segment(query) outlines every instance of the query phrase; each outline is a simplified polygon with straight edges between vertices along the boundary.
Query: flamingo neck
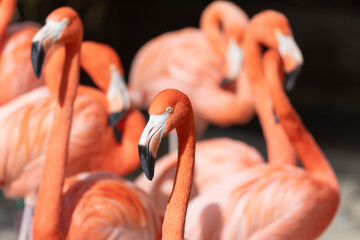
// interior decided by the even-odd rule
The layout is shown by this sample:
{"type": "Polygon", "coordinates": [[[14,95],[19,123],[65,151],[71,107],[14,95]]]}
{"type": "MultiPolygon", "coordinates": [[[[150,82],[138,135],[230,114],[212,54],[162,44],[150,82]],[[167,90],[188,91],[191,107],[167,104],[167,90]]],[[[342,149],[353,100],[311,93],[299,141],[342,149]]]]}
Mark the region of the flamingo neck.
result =
{"type": "Polygon", "coordinates": [[[273,73],[276,77],[269,79],[269,84],[270,86],[272,99],[274,104],[275,110],[279,118],[280,124],[284,130],[295,149],[300,161],[310,174],[316,179],[327,184],[339,194],[339,184],[336,176],[327,159],[316,142],[311,134],[306,129],[301,119],[292,106],[281,85],[281,76],[279,76],[279,71],[275,71],[278,69],[281,62],[279,57],[275,60],[271,59],[272,63],[276,63],[277,66],[273,67],[269,67],[269,71],[273,71],[273,73]]]}
{"type": "MultiPolygon", "coordinates": [[[[138,152],[138,143],[141,136],[142,132],[145,127],[145,121],[142,113],[136,110],[128,110],[123,120],[117,126],[120,131],[122,135],[121,143],[115,143],[115,140],[113,140],[115,145],[110,153],[109,159],[112,159],[111,164],[106,163],[100,158],[100,164],[107,164],[104,166],[100,167],[100,169],[114,172],[116,169],[116,174],[120,175],[124,175],[128,174],[132,172],[139,167],[140,163],[138,152]]],[[[110,136],[114,139],[113,135],[110,136]]]]}
{"type": "Polygon", "coordinates": [[[0,17],[1,15],[0,22],[0,46],[2,45],[2,41],[4,40],[7,28],[11,20],[16,7],[16,0],[1,0],[0,3],[0,17]]]}
{"type": "Polygon", "coordinates": [[[250,31],[245,37],[244,50],[245,54],[244,64],[247,71],[248,77],[254,97],[255,110],[257,114],[263,131],[264,137],[266,141],[268,161],[270,163],[296,165],[296,156],[294,150],[280,125],[276,123],[274,115],[274,109],[269,90],[266,84],[264,73],[261,62],[261,47],[257,40],[252,35],[250,31]]]}
{"type": "Polygon", "coordinates": [[[217,52],[221,55],[225,55],[226,49],[226,40],[223,33],[222,35],[220,32],[220,23],[222,15],[220,9],[213,6],[206,8],[203,12],[200,19],[200,28],[203,33],[212,45],[217,52]]]}
{"type": "Polygon", "coordinates": [[[68,147],[73,109],[73,104],[76,94],[77,87],[79,82],[80,50],[80,44],[68,44],[66,47],[66,53],[65,62],[59,94],[59,98],[56,104],[53,123],[45,159],[42,180],[39,188],[38,201],[35,212],[34,221],[34,239],[64,239],[64,234],[62,230],[61,216],[62,210],[62,190],[65,174],[66,166],[68,155],[68,147]]]}
{"type": "Polygon", "coordinates": [[[173,189],[166,210],[163,223],[162,238],[165,239],[170,239],[177,240],[184,239],[184,231],[187,208],[189,200],[192,183],[193,174],[195,157],[195,137],[194,122],[192,114],[188,114],[191,115],[180,127],[176,128],[178,137],[178,161],[176,174],[173,189]]]}

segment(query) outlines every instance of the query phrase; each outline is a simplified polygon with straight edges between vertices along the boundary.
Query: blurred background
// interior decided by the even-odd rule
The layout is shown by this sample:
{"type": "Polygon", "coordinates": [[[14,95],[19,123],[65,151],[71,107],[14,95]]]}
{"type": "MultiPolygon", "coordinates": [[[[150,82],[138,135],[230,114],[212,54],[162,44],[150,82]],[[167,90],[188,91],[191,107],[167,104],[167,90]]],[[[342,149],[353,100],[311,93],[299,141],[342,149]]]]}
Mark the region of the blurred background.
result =
{"type": "MultiPolygon", "coordinates": [[[[360,53],[360,1],[351,0],[333,1],[293,0],[282,1],[266,0],[257,1],[235,1],[250,17],[264,9],[273,9],[284,13],[288,18],[296,40],[303,54],[305,61],[302,72],[293,91],[288,95],[307,127],[312,133],[333,166],[339,178],[342,190],[341,205],[334,222],[320,239],[357,239],[360,235],[360,161],[360,142],[358,136],[360,132],[360,65],[359,61],[360,53]]],[[[162,33],[192,26],[197,28],[201,11],[212,1],[170,0],[147,1],[83,0],[60,1],[56,0],[20,0],[13,22],[34,21],[43,24],[47,15],[59,6],[70,6],[77,10],[83,21],[85,29],[84,39],[106,43],[116,49],[122,60],[126,78],[133,58],[139,48],[149,40],[162,33]]],[[[255,117],[248,125],[223,128],[210,126],[205,138],[227,136],[243,140],[256,147],[265,155],[265,145],[258,121],[255,117]]],[[[15,222],[19,213],[15,201],[3,199],[1,194],[0,213],[0,239],[15,239],[15,222]]]]}

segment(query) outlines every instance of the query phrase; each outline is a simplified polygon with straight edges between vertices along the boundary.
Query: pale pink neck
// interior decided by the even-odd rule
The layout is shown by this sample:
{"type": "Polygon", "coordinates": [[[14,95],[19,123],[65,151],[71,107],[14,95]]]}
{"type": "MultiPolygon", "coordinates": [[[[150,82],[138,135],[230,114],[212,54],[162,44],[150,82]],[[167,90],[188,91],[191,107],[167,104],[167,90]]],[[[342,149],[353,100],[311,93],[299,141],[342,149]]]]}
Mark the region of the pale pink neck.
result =
{"type": "Polygon", "coordinates": [[[11,20],[16,7],[16,0],[1,0],[0,3],[0,46],[2,45],[2,41],[4,40],[7,28],[11,20]]]}
{"type": "Polygon", "coordinates": [[[292,106],[281,85],[281,77],[275,69],[279,69],[279,64],[281,64],[280,57],[268,58],[272,65],[268,65],[272,68],[268,70],[273,72],[274,77],[269,80],[272,98],[276,112],[279,118],[280,124],[286,133],[297,153],[301,162],[308,172],[316,179],[327,184],[337,192],[339,192],[339,184],[334,172],[323,153],[311,134],[307,130],[301,120],[301,119],[292,106]]]}
{"type": "Polygon", "coordinates": [[[177,169],[173,189],[166,210],[163,223],[162,238],[165,239],[180,240],[184,238],[184,231],[186,215],[190,194],[192,184],[195,156],[195,135],[193,115],[189,113],[189,118],[185,120],[183,124],[177,128],[178,142],[179,147],[178,154],[178,160],[177,169]]]}
{"type": "Polygon", "coordinates": [[[221,34],[219,26],[222,19],[221,20],[222,15],[222,11],[218,7],[210,6],[205,9],[202,14],[200,20],[200,29],[216,50],[221,55],[225,54],[226,48],[226,40],[224,34],[221,34]]]}
{"type": "Polygon", "coordinates": [[[64,234],[62,230],[61,216],[62,210],[62,190],[68,155],[68,147],[73,109],[73,104],[76,94],[77,87],[79,82],[80,66],[80,43],[76,43],[66,45],[66,52],[65,63],[59,95],[59,99],[56,103],[55,113],[46,155],[42,179],[39,190],[38,199],[35,212],[34,221],[34,239],[64,239],[64,234]]]}
{"type": "Polygon", "coordinates": [[[244,47],[244,62],[245,66],[251,86],[252,91],[254,96],[255,110],[258,116],[263,132],[267,147],[268,162],[276,164],[286,164],[295,165],[296,161],[296,158],[294,150],[280,125],[276,123],[273,110],[274,110],[269,90],[266,84],[261,61],[261,48],[256,39],[251,36],[250,30],[248,35],[246,33],[244,47]]]}

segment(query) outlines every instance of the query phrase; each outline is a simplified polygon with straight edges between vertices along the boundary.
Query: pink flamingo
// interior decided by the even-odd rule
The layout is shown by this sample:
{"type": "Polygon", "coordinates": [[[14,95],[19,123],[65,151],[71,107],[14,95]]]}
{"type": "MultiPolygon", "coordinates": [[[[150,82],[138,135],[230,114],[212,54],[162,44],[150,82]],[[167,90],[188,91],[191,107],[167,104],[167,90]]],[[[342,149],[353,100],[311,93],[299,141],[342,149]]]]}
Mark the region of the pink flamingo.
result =
{"type": "MultiPolygon", "coordinates": [[[[122,67],[119,57],[113,49],[106,45],[93,42],[83,42],[80,62],[102,91],[90,87],[82,86],[78,87],[78,94],[74,104],[74,128],[71,132],[70,141],[69,164],[66,172],[67,176],[84,171],[104,170],[120,175],[128,174],[137,168],[140,163],[136,152],[138,139],[145,124],[144,118],[139,111],[128,109],[129,102],[125,94],[119,95],[127,90],[122,76],[122,67]],[[115,140],[114,131],[123,135],[120,142],[115,140]],[[122,115],[123,119],[117,124],[117,121],[122,115]],[[123,159],[117,162],[113,159],[123,159]],[[103,162],[104,157],[109,160],[103,162]]],[[[25,209],[19,236],[20,239],[26,239],[31,223],[31,218],[36,199],[37,191],[40,180],[45,157],[46,143],[49,138],[51,125],[55,107],[56,90],[59,86],[65,53],[64,48],[57,48],[46,61],[45,74],[47,86],[40,87],[22,95],[0,108],[0,125],[3,133],[0,138],[1,145],[0,166],[1,171],[0,182],[6,196],[12,198],[25,197],[25,209]],[[13,129],[22,129],[14,132],[13,129]]]]}
{"type": "Polygon", "coordinates": [[[138,107],[147,108],[150,102],[157,93],[166,88],[173,88],[181,90],[191,99],[195,115],[195,122],[198,135],[200,135],[206,130],[207,122],[218,125],[243,124],[249,121],[254,115],[253,101],[245,75],[241,70],[242,64],[242,47],[243,34],[248,22],[248,17],[244,11],[233,3],[225,1],[214,1],[202,13],[200,21],[200,29],[188,28],[163,34],[145,44],[137,53],[132,64],[129,77],[129,90],[133,104],[138,107]],[[224,80],[236,82],[236,94],[225,90],[220,87],[224,80]],[[216,108],[216,115],[212,110],[216,108]]]}
{"type": "Polygon", "coordinates": [[[18,23],[9,25],[10,22],[16,7],[16,0],[0,0],[0,17],[1,15],[0,24],[0,105],[4,104],[16,97],[32,89],[44,84],[44,80],[42,79],[37,80],[32,70],[30,55],[31,40],[40,27],[38,24],[31,22],[18,23]]]}
{"type": "MultiPolygon", "coordinates": [[[[191,239],[206,239],[210,236],[217,239],[315,239],[324,231],[331,221],[335,214],[339,203],[339,185],[335,174],[321,150],[311,135],[306,129],[290,103],[282,87],[281,80],[283,73],[280,56],[275,50],[269,50],[263,57],[266,78],[268,82],[275,111],[279,119],[279,123],[286,133],[298,156],[305,169],[291,165],[269,164],[258,164],[234,175],[217,184],[192,200],[189,206],[186,230],[186,238],[191,239]],[[214,219],[213,223],[208,219],[214,219]]],[[[270,11],[262,14],[266,15],[278,14],[270,11]]],[[[260,14],[255,18],[260,18],[260,14]]]]}
{"type": "Polygon", "coordinates": [[[196,142],[195,137],[194,118],[191,103],[188,97],[183,93],[174,89],[167,89],[162,91],[155,97],[150,106],[149,110],[150,118],[141,136],[139,143],[139,151],[140,159],[145,175],[151,180],[154,174],[155,157],[162,138],[168,134],[171,130],[176,129],[178,140],[178,159],[177,157],[178,166],[172,191],[166,210],[164,217],[162,231],[162,238],[165,239],[179,240],[184,239],[184,233],[185,221],[192,183],[195,157],[195,148],[196,142]]]}
{"type": "MultiPolygon", "coordinates": [[[[156,222],[160,222],[160,218],[152,211],[148,209],[149,204],[139,199],[142,193],[126,181],[117,179],[114,175],[103,173],[97,173],[90,175],[79,175],[76,180],[71,180],[64,194],[62,193],[64,180],[67,170],[67,160],[70,153],[70,149],[74,145],[69,145],[71,138],[72,115],[77,106],[74,106],[75,97],[79,98],[77,91],[79,81],[80,65],[80,49],[83,33],[83,28],[80,18],[74,10],[64,6],[52,12],[46,19],[46,25],[34,36],[32,55],[34,70],[40,72],[42,63],[40,56],[44,54],[42,49],[46,50],[55,43],[65,45],[65,59],[59,91],[54,100],[55,110],[45,158],[44,171],[42,176],[34,218],[34,239],[88,239],[90,233],[92,238],[99,239],[118,238],[122,235],[128,239],[138,238],[143,239],[155,239],[156,235],[149,235],[156,232],[156,222]],[[98,205],[97,200],[107,208],[113,211],[99,211],[103,207],[98,205]],[[108,218],[103,217],[109,214],[108,218]],[[158,220],[153,219],[154,215],[158,220]]],[[[97,143],[101,145],[102,139],[97,139],[97,143]]],[[[86,117],[82,123],[87,122],[86,117]]],[[[100,156],[104,161],[104,156],[100,156]]]]}

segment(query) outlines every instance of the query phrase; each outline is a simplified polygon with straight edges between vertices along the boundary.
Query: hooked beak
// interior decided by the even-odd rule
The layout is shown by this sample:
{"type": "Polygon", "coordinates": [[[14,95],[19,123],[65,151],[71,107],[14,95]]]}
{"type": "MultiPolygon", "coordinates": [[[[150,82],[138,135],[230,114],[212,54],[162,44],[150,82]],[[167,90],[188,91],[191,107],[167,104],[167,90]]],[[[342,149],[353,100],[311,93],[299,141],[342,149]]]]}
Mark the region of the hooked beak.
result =
{"type": "Polygon", "coordinates": [[[44,59],[44,51],[41,43],[37,42],[33,42],[32,44],[31,51],[31,59],[34,71],[37,78],[39,78],[41,71],[42,66],[44,59]]]}
{"type": "Polygon", "coordinates": [[[138,145],[140,161],[144,172],[146,176],[149,180],[153,180],[154,173],[155,161],[158,149],[160,145],[162,137],[163,137],[166,125],[166,122],[169,114],[165,112],[160,115],[150,115],[150,118],[142,134],[138,145]]]}
{"type": "Polygon", "coordinates": [[[284,87],[285,85],[285,90],[289,92],[290,91],[294,88],[296,81],[296,80],[299,75],[301,71],[302,66],[299,65],[294,68],[296,69],[294,69],[289,72],[285,71],[285,80],[284,87]]]}
{"type": "Polygon", "coordinates": [[[126,112],[130,107],[130,97],[126,86],[125,81],[122,75],[120,75],[115,65],[111,65],[110,68],[111,74],[111,78],[109,86],[107,92],[107,99],[109,104],[109,108],[110,114],[108,120],[109,126],[115,127],[119,121],[123,118],[126,112]]]}
{"type": "Polygon", "coordinates": [[[243,52],[242,48],[238,45],[236,41],[232,39],[229,39],[229,42],[228,47],[226,52],[226,56],[227,66],[225,78],[223,80],[221,84],[221,88],[235,81],[240,71],[241,71],[243,59],[243,52]]]}
{"type": "Polygon", "coordinates": [[[301,70],[301,68],[303,64],[303,57],[301,51],[292,36],[286,36],[282,34],[278,29],[276,33],[279,45],[279,51],[284,63],[285,75],[285,89],[288,91],[292,90],[295,84],[297,78],[301,70]]]}
{"type": "Polygon", "coordinates": [[[32,40],[31,55],[31,59],[34,71],[37,78],[40,76],[43,63],[45,54],[44,55],[44,50],[46,51],[49,47],[55,43],[63,29],[69,24],[69,20],[66,18],[59,22],[53,21],[48,21],[35,35],[32,40]]]}

